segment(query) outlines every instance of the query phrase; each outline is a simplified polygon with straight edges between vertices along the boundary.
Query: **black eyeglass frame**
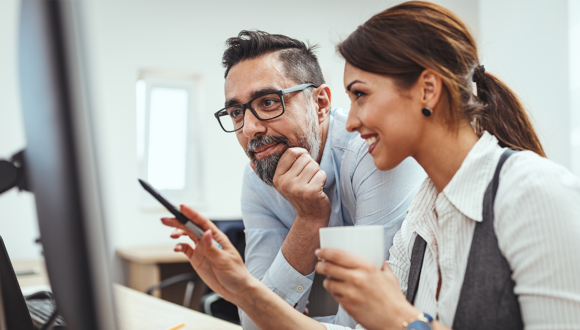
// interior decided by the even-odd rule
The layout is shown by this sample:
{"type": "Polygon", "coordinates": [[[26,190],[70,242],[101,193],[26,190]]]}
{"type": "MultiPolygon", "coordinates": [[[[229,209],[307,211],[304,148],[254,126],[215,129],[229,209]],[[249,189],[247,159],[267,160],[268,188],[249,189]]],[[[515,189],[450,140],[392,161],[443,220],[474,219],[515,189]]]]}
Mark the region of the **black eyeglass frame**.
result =
{"type": "Polygon", "coordinates": [[[233,105],[221,109],[214,113],[214,115],[223,130],[228,133],[235,132],[239,130],[244,127],[245,123],[245,118],[243,124],[238,128],[231,131],[225,129],[221,122],[220,117],[220,113],[224,112],[228,108],[238,106],[242,108],[244,119],[245,117],[246,109],[249,109],[252,113],[258,120],[265,121],[275,119],[281,116],[285,113],[285,107],[283,95],[288,94],[293,92],[302,91],[307,88],[312,87],[317,88],[318,86],[314,84],[310,83],[305,83],[307,84],[302,84],[285,89],[273,92],[266,93],[262,95],[256,97],[244,104],[233,105]],[[266,119],[260,118],[256,111],[251,107],[251,103],[257,99],[269,94],[277,94],[280,98],[282,106],[282,112],[278,115],[274,117],[266,119]]]}

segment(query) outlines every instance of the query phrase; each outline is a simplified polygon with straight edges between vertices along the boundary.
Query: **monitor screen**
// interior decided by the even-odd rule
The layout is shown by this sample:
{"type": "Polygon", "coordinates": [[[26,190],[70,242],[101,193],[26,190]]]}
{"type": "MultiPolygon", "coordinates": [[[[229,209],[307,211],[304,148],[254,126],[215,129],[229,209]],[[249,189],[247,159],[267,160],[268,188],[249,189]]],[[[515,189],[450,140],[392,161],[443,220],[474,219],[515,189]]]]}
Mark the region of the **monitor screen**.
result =
{"type": "Polygon", "coordinates": [[[31,190],[34,194],[41,238],[50,283],[60,312],[71,329],[104,330],[117,329],[114,314],[114,304],[110,279],[110,261],[107,252],[103,215],[95,153],[88,87],[83,48],[82,11],[82,1],[54,1],[22,0],[19,30],[19,76],[22,106],[27,144],[25,155],[26,171],[31,190]]]}

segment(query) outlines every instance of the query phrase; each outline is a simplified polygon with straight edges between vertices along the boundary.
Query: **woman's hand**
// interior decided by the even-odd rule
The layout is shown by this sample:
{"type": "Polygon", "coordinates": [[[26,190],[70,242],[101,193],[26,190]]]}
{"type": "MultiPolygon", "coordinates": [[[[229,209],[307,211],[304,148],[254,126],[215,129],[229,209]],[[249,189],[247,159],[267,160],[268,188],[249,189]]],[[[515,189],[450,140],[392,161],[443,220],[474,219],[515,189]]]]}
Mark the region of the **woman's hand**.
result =
{"type": "Polygon", "coordinates": [[[175,251],[185,253],[193,267],[206,284],[225,299],[233,303],[244,310],[260,329],[271,329],[288,330],[301,329],[322,330],[326,329],[322,324],[300,313],[250,274],[245,267],[242,258],[226,236],[209,220],[187,206],[181,205],[181,212],[188,218],[204,230],[205,233],[200,240],[175,218],[163,218],[162,221],[165,225],[176,228],[171,235],[172,238],[178,238],[185,235],[190,237],[195,242],[195,248],[188,244],[180,243],[175,247],[175,251]],[[218,248],[212,241],[212,236],[223,248],[218,248]]]}
{"type": "Polygon", "coordinates": [[[338,303],[358,322],[368,330],[379,329],[402,329],[402,323],[420,315],[420,311],[414,308],[406,299],[401,290],[396,277],[385,261],[382,271],[370,262],[351,253],[337,249],[325,248],[317,251],[317,256],[324,261],[318,263],[316,267],[317,272],[328,277],[323,283],[325,289],[329,291],[338,303]]]}
{"type": "Polygon", "coordinates": [[[227,300],[238,305],[242,303],[239,299],[245,296],[244,292],[249,289],[254,278],[249,273],[245,267],[242,259],[235,247],[230,242],[226,235],[221,232],[211,221],[187,206],[181,205],[181,212],[189,219],[206,231],[200,240],[175,218],[165,218],[161,219],[163,224],[176,228],[171,235],[172,238],[177,238],[181,236],[189,236],[195,244],[193,245],[182,243],[177,244],[174,250],[177,252],[183,252],[188,258],[192,266],[206,284],[213,290],[227,300]],[[213,238],[222,245],[222,249],[218,248],[212,241],[213,238]]]}

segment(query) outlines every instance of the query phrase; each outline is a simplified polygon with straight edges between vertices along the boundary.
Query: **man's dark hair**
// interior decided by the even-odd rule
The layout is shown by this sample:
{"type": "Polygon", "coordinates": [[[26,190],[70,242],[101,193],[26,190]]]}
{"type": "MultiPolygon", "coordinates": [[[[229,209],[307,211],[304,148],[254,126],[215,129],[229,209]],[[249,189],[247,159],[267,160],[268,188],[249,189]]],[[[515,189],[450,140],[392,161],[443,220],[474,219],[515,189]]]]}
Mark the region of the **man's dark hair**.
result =
{"type": "Polygon", "coordinates": [[[226,69],[224,78],[226,77],[233,66],[245,60],[253,59],[270,53],[277,52],[279,60],[283,63],[283,67],[287,76],[299,84],[312,83],[319,86],[325,83],[317,58],[314,54],[317,45],[308,45],[298,40],[283,35],[273,34],[257,30],[253,31],[247,30],[242,30],[237,37],[229,38],[226,42],[227,47],[223,54],[222,63],[226,69]]]}

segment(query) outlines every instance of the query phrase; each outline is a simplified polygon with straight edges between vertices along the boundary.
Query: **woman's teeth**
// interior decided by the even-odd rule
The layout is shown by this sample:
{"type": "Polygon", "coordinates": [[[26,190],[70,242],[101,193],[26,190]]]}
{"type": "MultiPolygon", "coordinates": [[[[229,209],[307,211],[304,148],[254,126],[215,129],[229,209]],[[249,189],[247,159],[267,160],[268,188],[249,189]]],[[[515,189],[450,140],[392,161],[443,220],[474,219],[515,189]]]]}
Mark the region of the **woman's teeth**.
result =
{"type": "Polygon", "coordinates": [[[377,137],[376,136],[372,136],[374,137],[371,137],[365,140],[367,145],[370,146],[376,142],[377,141],[377,137]]]}

